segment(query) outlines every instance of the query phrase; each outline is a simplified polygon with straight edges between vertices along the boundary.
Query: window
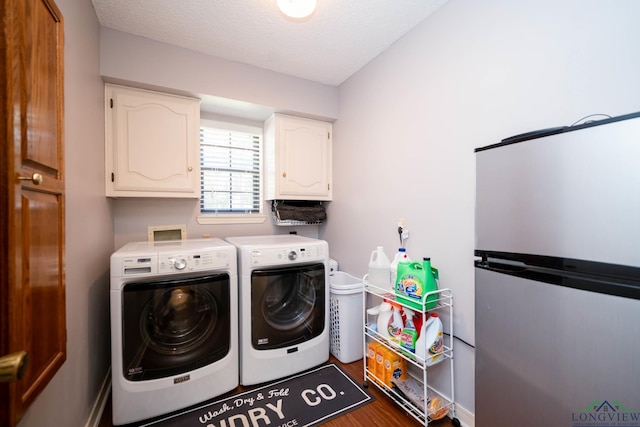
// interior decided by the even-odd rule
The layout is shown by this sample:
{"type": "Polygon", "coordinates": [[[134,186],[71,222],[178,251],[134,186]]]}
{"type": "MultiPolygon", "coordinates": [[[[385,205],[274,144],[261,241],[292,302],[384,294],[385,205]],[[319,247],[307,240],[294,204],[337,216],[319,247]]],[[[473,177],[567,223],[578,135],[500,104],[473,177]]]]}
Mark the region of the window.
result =
{"type": "MultiPolygon", "coordinates": [[[[200,130],[201,193],[200,204],[200,211],[202,215],[209,215],[225,217],[225,222],[250,222],[242,219],[236,221],[227,221],[231,217],[240,218],[262,213],[261,181],[261,148],[262,130],[254,127],[202,120],[200,130]]],[[[263,221],[265,216],[259,215],[263,221]]]]}

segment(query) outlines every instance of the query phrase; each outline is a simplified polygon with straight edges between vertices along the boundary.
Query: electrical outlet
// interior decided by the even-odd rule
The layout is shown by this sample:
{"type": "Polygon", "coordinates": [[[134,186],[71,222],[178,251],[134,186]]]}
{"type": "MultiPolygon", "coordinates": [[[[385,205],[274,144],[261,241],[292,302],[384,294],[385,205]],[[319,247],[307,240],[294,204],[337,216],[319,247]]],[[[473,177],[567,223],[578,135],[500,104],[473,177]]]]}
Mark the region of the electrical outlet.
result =
{"type": "Polygon", "coordinates": [[[398,221],[398,226],[404,228],[402,229],[406,229],[406,219],[404,218],[400,218],[398,221]]]}
{"type": "Polygon", "coordinates": [[[409,234],[406,223],[406,219],[402,218],[401,217],[398,221],[398,231],[400,242],[401,247],[404,247],[404,241],[409,238],[409,234]]]}

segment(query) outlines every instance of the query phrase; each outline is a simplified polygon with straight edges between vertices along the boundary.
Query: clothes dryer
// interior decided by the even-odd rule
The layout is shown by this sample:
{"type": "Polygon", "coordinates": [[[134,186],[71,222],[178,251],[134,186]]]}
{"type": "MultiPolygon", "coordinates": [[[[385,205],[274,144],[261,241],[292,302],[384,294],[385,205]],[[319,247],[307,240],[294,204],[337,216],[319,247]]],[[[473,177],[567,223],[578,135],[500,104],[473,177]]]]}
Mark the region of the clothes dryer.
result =
{"type": "Polygon", "coordinates": [[[295,374],[326,362],[329,357],[329,311],[328,246],[327,242],[295,235],[229,237],[225,239],[236,246],[238,255],[239,306],[240,316],[240,384],[247,385],[261,383],[295,374]]]}
{"type": "Polygon", "coordinates": [[[114,425],[126,424],[158,416],[202,402],[236,388],[239,383],[238,333],[237,260],[235,246],[218,239],[189,240],[154,242],[136,242],[125,245],[111,256],[110,300],[111,304],[112,384],[113,420],[114,425]]]}

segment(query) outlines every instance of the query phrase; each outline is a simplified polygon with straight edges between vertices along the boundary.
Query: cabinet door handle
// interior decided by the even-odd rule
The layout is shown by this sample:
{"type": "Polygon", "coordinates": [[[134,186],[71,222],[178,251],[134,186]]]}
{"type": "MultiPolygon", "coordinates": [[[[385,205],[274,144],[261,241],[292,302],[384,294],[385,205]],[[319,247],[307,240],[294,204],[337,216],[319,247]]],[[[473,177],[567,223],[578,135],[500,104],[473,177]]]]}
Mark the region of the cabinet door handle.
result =
{"type": "Polygon", "coordinates": [[[285,177],[286,177],[286,172],[283,172],[282,176],[285,177]]]}
{"type": "Polygon", "coordinates": [[[189,166],[188,169],[188,170],[190,173],[193,169],[193,167],[189,166]]]}

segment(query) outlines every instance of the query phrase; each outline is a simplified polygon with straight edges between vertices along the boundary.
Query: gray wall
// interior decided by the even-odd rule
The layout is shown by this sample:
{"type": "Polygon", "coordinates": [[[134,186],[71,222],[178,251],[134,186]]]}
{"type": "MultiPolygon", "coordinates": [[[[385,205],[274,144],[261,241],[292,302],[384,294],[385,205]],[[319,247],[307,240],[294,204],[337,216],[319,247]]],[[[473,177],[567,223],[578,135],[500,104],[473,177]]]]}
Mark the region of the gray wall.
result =
{"type": "MultiPolygon", "coordinates": [[[[332,220],[319,236],[328,241],[342,269],[356,275],[365,274],[370,252],[379,244],[392,256],[399,244],[396,228],[398,218],[406,218],[410,234],[406,247],[411,257],[432,256],[432,263],[440,269],[441,285],[454,291],[455,333],[470,344],[474,344],[474,149],[529,130],[570,124],[591,113],[617,115],[640,110],[640,51],[637,45],[640,33],[636,18],[640,15],[640,3],[633,0],[606,2],[596,0],[488,1],[451,0],[437,12],[340,86],[339,118],[334,125],[334,199],[327,212],[332,220]]],[[[458,341],[456,345],[456,400],[471,413],[475,411],[473,385],[474,350],[458,341]]]]}
{"type": "Polygon", "coordinates": [[[166,90],[175,90],[196,95],[205,95],[230,99],[269,107],[279,112],[290,112],[333,121],[338,116],[337,103],[337,88],[226,60],[110,29],[102,28],[100,45],[101,74],[105,79],[152,86],[166,90]]]}

